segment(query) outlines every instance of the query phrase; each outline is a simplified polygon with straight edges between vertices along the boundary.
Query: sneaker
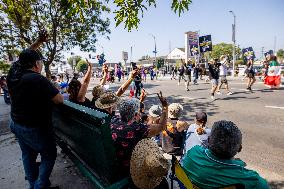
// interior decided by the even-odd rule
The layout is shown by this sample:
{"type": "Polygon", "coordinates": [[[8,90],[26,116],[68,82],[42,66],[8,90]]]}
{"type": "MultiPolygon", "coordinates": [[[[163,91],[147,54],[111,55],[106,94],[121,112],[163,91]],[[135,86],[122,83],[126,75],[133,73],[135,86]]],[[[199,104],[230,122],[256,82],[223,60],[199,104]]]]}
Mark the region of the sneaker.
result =
{"type": "Polygon", "coordinates": [[[215,97],[213,96],[210,97],[212,98],[210,99],[215,100],[215,97]]]}
{"type": "Polygon", "coordinates": [[[232,92],[228,92],[227,95],[232,95],[233,93],[232,92]]]}
{"type": "Polygon", "coordinates": [[[185,89],[188,91],[189,91],[189,89],[185,89]]]}
{"type": "Polygon", "coordinates": [[[178,83],[178,87],[180,85],[179,81],[178,83]]]}
{"type": "Polygon", "coordinates": [[[216,93],[216,94],[221,95],[223,94],[219,91],[217,92],[216,93]]]}

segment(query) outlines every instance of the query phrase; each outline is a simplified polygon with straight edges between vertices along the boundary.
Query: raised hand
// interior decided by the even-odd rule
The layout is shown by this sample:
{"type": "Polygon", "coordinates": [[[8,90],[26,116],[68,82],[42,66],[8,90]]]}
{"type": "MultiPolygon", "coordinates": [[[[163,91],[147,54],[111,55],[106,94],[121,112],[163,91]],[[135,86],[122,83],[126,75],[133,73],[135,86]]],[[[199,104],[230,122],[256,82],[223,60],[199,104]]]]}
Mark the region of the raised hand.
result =
{"type": "Polygon", "coordinates": [[[37,40],[39,41],[37,42],[41,42],[41,43],[49,41],[48,40],[48,36],[49,36],[47,31],[45,29],[39,32],[39,36],[37,40]]]}
{"type": "Polygon", "coordinates": [[[167,101],[165,97],[163,97],[161,90],[160,93],[157,94],[163,107],[168,107],[168,105],[167,101]]]}

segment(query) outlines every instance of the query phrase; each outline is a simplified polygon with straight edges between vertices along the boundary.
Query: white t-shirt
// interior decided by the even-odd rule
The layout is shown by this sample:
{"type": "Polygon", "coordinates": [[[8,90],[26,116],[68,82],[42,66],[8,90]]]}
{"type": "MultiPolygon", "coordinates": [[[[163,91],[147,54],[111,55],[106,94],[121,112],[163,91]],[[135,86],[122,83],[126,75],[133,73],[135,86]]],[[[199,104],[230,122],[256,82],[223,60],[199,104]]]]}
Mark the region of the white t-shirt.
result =
{"type": "Polygon", "coordinates": [[[225,61],[221,61],[220,72],[220,76],[226,76],[227,74],[227,66],[225,65],[225,61]]]}

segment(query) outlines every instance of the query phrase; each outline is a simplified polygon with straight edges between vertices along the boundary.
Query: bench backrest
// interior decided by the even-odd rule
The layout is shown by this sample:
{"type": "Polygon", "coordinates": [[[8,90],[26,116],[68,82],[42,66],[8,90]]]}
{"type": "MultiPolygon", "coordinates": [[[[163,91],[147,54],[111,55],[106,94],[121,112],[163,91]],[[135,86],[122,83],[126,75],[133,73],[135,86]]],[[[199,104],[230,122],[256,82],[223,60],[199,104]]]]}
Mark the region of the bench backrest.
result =
{"type": "Polygon", "coordinates": [[[56,107],[53,112],[53,124],[55,128],[55,132],[57,137],[62,141],[68,145],[95,173],[101,182],[107,185],[113,183],[116,179],[116,158],[111,136],[110,124],[111,118],[109,115],[68,101],[64,101],[64,104],[56,107]]]}

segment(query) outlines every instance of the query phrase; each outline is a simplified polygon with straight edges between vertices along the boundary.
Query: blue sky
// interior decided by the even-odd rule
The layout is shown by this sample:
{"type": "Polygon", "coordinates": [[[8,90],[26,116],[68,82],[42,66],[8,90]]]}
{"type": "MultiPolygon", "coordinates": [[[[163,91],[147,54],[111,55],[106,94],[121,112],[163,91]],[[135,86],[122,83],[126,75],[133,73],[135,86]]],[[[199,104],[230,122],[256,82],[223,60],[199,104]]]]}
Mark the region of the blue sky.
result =
{"type": "MultiPolygon", "coordinates": [[[[169,51],[169,43],[171,43],[171,49],[178,47],[184,47],[184,32],[189,31],[195,31],[199,30],[201,35],[211,34],[213,43],[214,44],[222,42],[231,43],[233,16],[229,11],[233,10],[236,16],[236,42],[241,48],[252,46],[255,50],[257,57],[261,56],[261,46],[265,50],[274,49],[274,39],[276,35],[276,49],[284,48],[284,0],[194,0],[190,6],[189,11],[183,14],[180,17],[170,10],[171,0],[157,0],[157,8],[152,8],[145,12],[138,29],[131,32],[125,30],[123,24],[115,28],[114,15],[108,15],[111,19],[111,24],[110,28],[112,32],[109,36],[110,40],[106,39],[102,36],[98,38],[97,52],[94,54],[98,54],[104,51],[108,62],[115,62],[122,61],[122,51],[128,51],[130,56],[130,49],[133,45],[133,61],[138,60],[141,56],[146,55],[154,56],[152,52],[154,49],[154,43],[153,38],[148,34],[151,33],[156,36],[158,56],[168,55],[169,51]]],[[[80,52],[76,47],[73,51],[86,57],[88,53],[80,52]]]]}

